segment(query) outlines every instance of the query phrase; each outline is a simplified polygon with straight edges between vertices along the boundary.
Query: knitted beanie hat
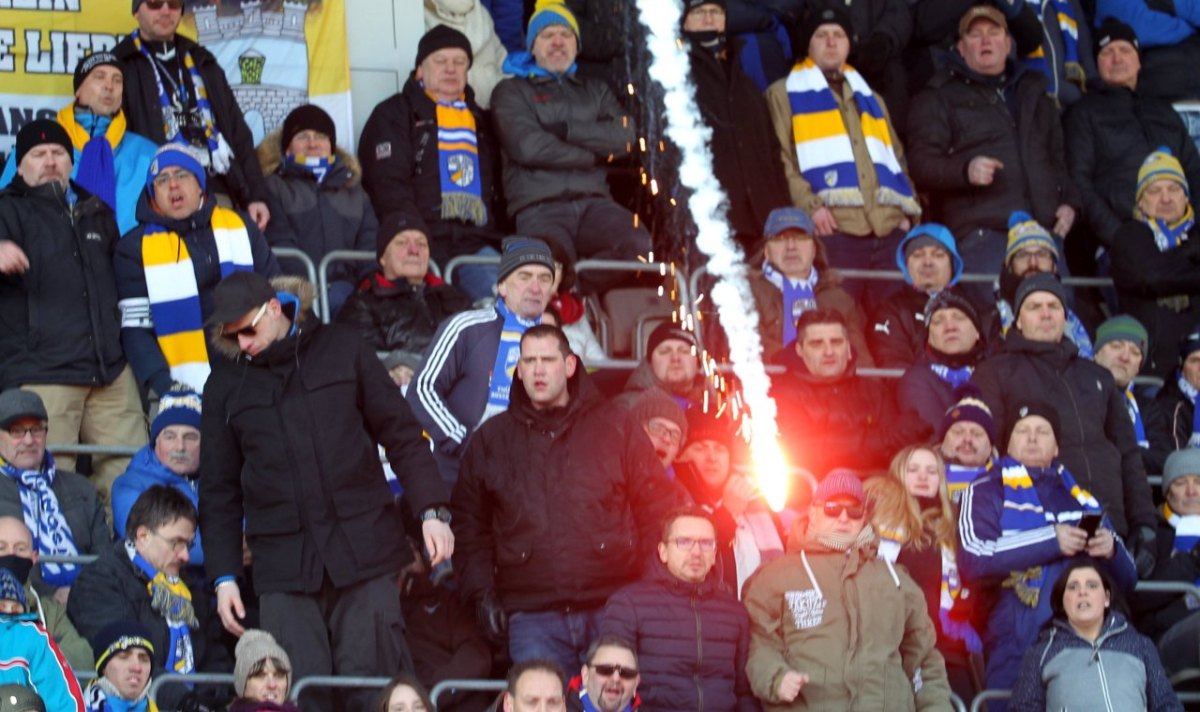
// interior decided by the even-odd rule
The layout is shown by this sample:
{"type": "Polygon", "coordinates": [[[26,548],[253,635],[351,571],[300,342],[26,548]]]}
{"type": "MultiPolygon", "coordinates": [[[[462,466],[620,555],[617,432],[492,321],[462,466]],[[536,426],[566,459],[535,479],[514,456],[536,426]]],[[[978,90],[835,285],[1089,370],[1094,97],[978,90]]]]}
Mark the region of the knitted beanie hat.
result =
{"type": "Polygon", "coordinates": [[[532,51],[535,39],[542,30],[551,25],[561,25],[570,28],[575,34],[577,41],[577,50],[582,52],[582,40],[578,22],[572,11],[559,0],[538,0],[528,23],[526,49],[532,51]]]}
{"type": "Polygon", "coordinates": [[[276,641],[270,633],[257,629],[247,629],[239,640],[235,648],[234,685],[235,691],[240,698],[244,693],[246,682],[254,668],[263,660],[267,658],[274,658],[282,663],[290,676],[291,667],[290,660],[286,652],[276,641]]]}
{"type": "Polygon", "coordinates": [[[1181,185],[1185,193],[1190,197],[1190,190],[1180,162],[1167,146],[1160,146],[1148,155],[1138,172],[1135,202],[1140,201],[1145,191],[1150,185],[1159,180],[1171,180],[1181,185]]]}
{"type": "Polygon", "coordinates": [[[170,425],[187,425],[200,430],[201,422],[202,401],[200,393],[183,383],[177,382],[172,384],[171,388],[160,396],[158,413],[150,426],[150,441],[153,445],[161,431],[170,425]]]}
{"type": "Polygon", "coordinates": [[[1005,255],[1005,266],[1010,263],[1015,253],[1023,249],[1039,247],[1044,248],[1052,254],[1056,262],[1060,259],[1057,244],[1049,232],[1035,220],[1029,213],[1022,211],[1015,211],[1010,215],[1009,223],[1008,240],[1005,255]]]}

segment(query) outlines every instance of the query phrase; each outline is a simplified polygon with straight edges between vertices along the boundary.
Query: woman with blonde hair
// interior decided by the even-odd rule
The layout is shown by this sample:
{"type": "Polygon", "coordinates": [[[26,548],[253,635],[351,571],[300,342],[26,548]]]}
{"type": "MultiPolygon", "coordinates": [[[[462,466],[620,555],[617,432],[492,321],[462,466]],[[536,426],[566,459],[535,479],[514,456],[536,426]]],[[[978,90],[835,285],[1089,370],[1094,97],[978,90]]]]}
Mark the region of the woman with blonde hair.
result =
{"type": "Polygon", "coordinates": [[[879,556],[892,562],[903,564],[925,595],[929,614],[938,631],[938,649],[945,659],[952,690],[964,699],[970,700],[979,687],[971,673],[970,654],[979,652],[982,647],[979,637],[971,627],[967,602],[969,594],[962,586],[956,562],[957,540],[956,514],[951,505],[946,484],[946,464],[935,448],[923,445],[911,445],[904,448],[893,457],[886,475],[865,482],[873,526],[879,534],[879,556]]]}

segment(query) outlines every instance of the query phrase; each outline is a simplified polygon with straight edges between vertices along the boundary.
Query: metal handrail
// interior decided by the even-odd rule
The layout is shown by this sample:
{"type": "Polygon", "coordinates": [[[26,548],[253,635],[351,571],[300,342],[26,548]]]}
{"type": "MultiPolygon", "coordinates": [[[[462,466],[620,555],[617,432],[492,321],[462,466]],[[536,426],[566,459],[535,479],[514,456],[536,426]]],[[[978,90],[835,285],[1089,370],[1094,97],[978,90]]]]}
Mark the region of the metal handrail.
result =
{"type": "Polygon", "coordinates": [[[430,698],[433,702],[436,710],[439,697],[448,690],[493,691],[504,691],[507,687],[507,682],[503,680],[475,679],[448,679],[435,684],[430,693],[430,698]]]}
{"type": "Polygon", "coordinates": [[[38,558],[38,563],[74,564],[81,565],[85,565],[93,563],[99,559],[98,555],[93,554],[66,556],[68,555],[40,554],[38,558]]]}
{"type": "Polygon", "coordinates": [[[119,445],[106,445],[76,443],[72,444],[47,444],[46,449],[52,454],[79,454],[100,455],[133,456],[140,448],[135,446],[119,445]]]}
{"type": "Polygon", "coordinates": [[[306,689],[312,687],[341,688],[376,688],[380,689],[387,686],[390,681],[389,677],[345,676],[321,675],[319,676],[308,676],[301,678],[294,683],[289,698],[293,701],[298,701],[301,693],[306,689]]]}
{"type": "Polygon", "coordinates": [[[484,265],[499,265],[501,260],[499,255],[492,256],[484,255],[461,255],[454,257],[448,261],[443,274],[440,276],[448,283],[453,285],[453,273],[460,266],[469,264],[484,265]]]}
{"type": "Polygon", "coordinates": [[[985,689],[976,694],[972,700],[969,710],[972,712],[980,712],[983,708],[984,704],[989,700],[993,700],[997,701],[1009,699],[1012,694],[1011,690],[985,689]]]}
{"type": "Polygon", "coordinates": [[[316,268],[308,254],[297,248],[283,247],[272,247],[272,251],[276,257],[300,260],[303,264],[307,273],[308,280],[312,284],[317,284],[317,273],[316,268]]]}
{"type": "Polygon", "coordinates": [[[957,694],[952,691],[950,694],[950,702],[957,712],[967,712],[967,708],[964,702],[957,694]]]}
{"type": "Polygon", "coordinates": [[[148,698],[158,707],[157,695],[163,686],[174,684],[220,684],[233,686],[234,682],[234,675],[230,673],[205,673],[201,672],[184,674],[176,673],[164,673],[154,679],[149,689],[148,698]]]}
{"type": "Polygon", "coordinates": [[[1141,593],[1172,593],[1189,594],[1200,599],[1200,587],[1193,583],[1181,581],[1139,581],[1135,587],[1135,591],[1141,593]]]}

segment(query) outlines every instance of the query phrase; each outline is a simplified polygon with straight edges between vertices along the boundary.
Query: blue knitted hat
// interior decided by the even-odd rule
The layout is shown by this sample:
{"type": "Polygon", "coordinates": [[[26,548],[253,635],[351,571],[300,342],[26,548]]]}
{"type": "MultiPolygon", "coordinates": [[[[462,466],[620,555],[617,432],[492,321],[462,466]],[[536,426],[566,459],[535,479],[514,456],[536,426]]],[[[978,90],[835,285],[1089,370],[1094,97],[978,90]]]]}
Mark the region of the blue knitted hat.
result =
{"type": "Polygon", "coordinates": [[[150,437],[151,444],[155,443],[159,434],[167,427],[173,425],[185,425],[200,429],[202,408],[201,395],[193,389],[185,384],[177,382],[173,384],[170,390],[160,396],[158,413],[151,424],[150,437]]]}
{"type": "Polygon", "coordinates": [[[577,52],[582,50],[581,36],[578,21],[570,9],[559,0],[549,0],[545,2],[539,1],[528,23],[526,49],[531,51],[537,35],[545,28],[552,25],[562,25],[571,29],[575,34],[577,41],[577,52]]]}
{"type": "Polygon", "coordinates": [[[154,180],[162,171],[169,167],[179,167],[193,174],[198,182],[202,192],[206,191],[206,171],[190,147],[180,143],[171,142],[164,145],[158,149],[149,167],[146,183],[146,189],[152,199],[154,195],[154,180]]]}

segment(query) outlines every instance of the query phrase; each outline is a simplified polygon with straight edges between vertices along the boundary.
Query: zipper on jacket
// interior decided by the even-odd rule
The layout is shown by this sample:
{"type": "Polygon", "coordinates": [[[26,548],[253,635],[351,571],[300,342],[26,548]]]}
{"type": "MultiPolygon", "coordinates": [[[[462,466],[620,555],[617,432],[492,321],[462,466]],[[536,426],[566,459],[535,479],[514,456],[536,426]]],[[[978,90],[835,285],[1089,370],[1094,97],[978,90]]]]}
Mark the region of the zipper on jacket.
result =
{"type": "Polygon", "coordinates": [[[697,594],[694,589],[691,598],[691,603],[696,623],[697,653],[696,666],[693,677],[696,688],[698,705],[697,712],[703,712],[704,708],[704,696],[700,671],[703,661],[702,644],[702,621],[697,603],[697,594]]]}

